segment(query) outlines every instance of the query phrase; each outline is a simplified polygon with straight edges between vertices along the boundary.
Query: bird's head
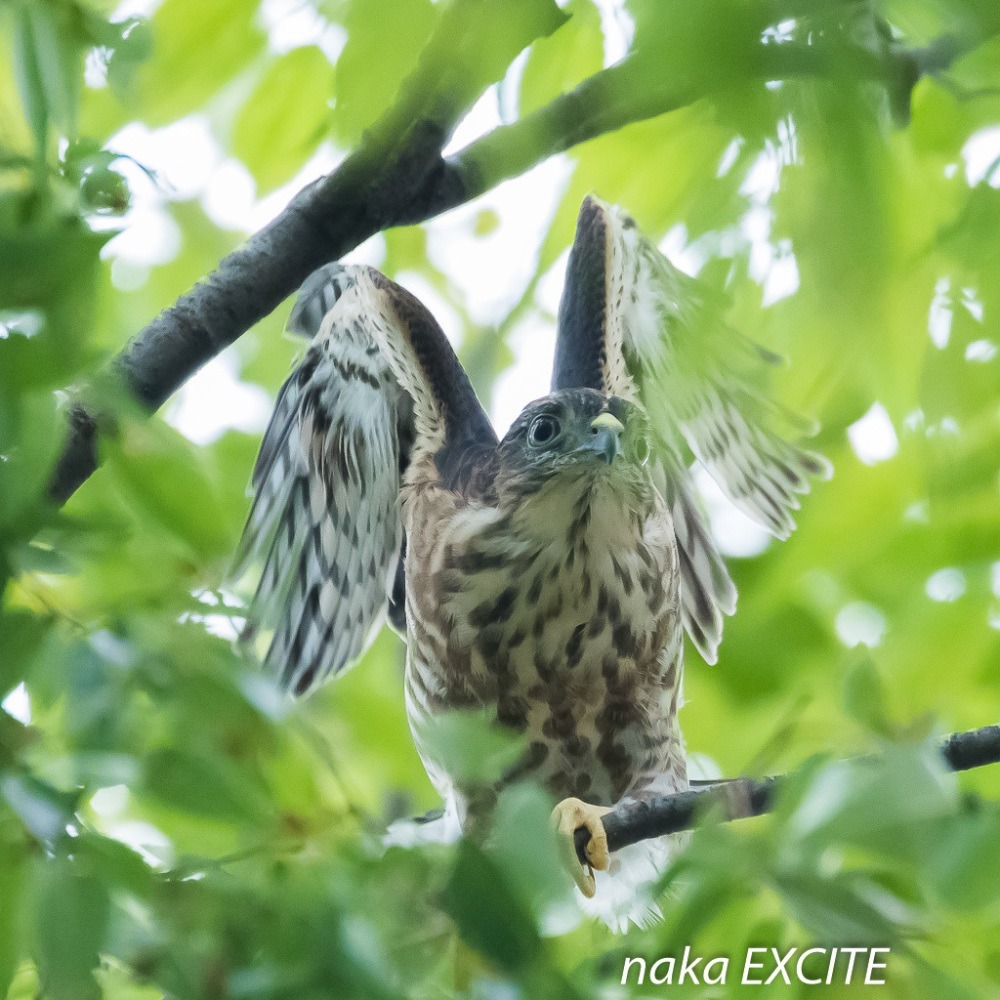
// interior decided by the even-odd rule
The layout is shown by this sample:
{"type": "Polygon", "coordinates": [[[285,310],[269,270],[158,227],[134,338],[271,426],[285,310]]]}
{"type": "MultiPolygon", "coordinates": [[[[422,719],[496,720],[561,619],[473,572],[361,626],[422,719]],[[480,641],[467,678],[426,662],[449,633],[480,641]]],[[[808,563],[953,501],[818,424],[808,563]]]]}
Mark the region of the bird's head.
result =
{"type": "Polygon", "coordinates": [[[528,404],[511,426],[498,447],[499,478],[525,492],[535,492],[555,477],[569,476],[578,479],[602,478],[622,486],[648,483],[647,465],[650,455],[649,428],[646,416],[640,407],[619,397],[610,397],[591,389],[560,390],[528,404]]]}

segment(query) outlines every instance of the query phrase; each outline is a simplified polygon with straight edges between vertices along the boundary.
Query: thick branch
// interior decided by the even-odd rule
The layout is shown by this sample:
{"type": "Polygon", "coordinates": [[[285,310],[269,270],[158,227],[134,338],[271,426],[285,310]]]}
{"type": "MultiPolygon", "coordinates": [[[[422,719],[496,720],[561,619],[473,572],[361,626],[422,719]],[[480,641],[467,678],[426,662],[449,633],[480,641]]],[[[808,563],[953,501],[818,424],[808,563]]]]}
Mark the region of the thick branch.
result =
{"type": "MultiPolygon", "coordinates": [[[[225,258],[213,272],[157,317],[123,349],[112,365],[112,373],[143,406],[154,412],[196,371],[273,310],[320,265],[343,256],[373,234],[396,223],[403,203],[429,188],[439,191],[439,183],[427,177],[430,172],[441,174],[440,148],[447,136],[427,125],[414,130],[406,149],[391,164],[374,164],[372,153],[363,149],[347,159],[336,171],[302,190],[281,214],[225,258]]],[[[69,435],[50,492],[55,502],[64,502],[96,469],[98,462],[93,419],[84,419],[78,406],[70,423],[69,435]]]]}
{"type": "Polygon", "coordinates": [[[686,106],[738,82],[824,76],[850,69],[858,79],[889,81],[894,75],[894,58],[887,61],[860,47],[827,43],[807,45],[793,44],[762,46],[739,75],[678,79],[676,75],[655,67],[653,57],[639,53],[585,80],[574,90],[512,124],[498,127],[447,161],[448,170],[457,172],[463,181],[454,187],[467,200],[486,192],[502,181],[519,175],[545,159],[590,139],[686,106]]]}
{"type": "MultiPolygon", "coordinates": [[[[552,155],[623,126],[675,110],[736,81],[736,77],[681,80],[652,64],[650,55],[635,54],[618,65],[595,74],[574,90],[513,124],[498,128],[447,161],[439,155],[462,102],[451,101],[434,124],[421,117],[436,103],[407,96],[336,171],[303,190],[278,217],[222,261],[216,270],[140,331],[113,363],[112,372],[147,410],[156,410],[199,368],[277,307],[318,267],[347,253],[374,233],[398,225],[419,223],[476,197],[504,180],[518,175],[552,155]]],[[[780,79],[844,72],[845,66],[863,79],[898,80],[903,66],[914,83],[924,69],[913,56],[904,52],[883,56],[842,43],[761,45],[740,68],[741,78],[780,79]]],[[[50,490],[53,501],[63,503],[98,466],[94,421],[78,406],[50,490]]],[[[950,43],[936,48],[927,68],[939,72],[943,62],[970,50],[950,43]]]]}
{"type": "MultiPolygon", "coordinates": [[[[786,776],[782,775],[762,779],[738,778],[713,783],[675,795],[661,796],[620,806],[603,818],[611,851],[648,839],[693,828],[701,816],[714,811],[727,821],[761,815],[772,810],[776,794],[786,776]]],[[[942,742],[940,750],[949,768],[955,772],[1000,763],[1000,724],[950,736],[942,742]]],[[[586,863],[584,849],[589,838],[583,829],[576,831],[576,848],[582,863],[586,863]]]]}

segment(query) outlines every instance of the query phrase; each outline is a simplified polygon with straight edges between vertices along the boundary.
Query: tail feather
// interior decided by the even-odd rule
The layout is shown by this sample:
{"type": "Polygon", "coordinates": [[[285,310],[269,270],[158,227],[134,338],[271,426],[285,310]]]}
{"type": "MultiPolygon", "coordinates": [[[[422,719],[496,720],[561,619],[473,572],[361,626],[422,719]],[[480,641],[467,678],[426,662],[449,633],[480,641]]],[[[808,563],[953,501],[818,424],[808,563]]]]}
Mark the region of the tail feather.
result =
{"type": "Polygon", "coordinates": [[[612,856],[612,866],[609,872],[595,872],[596,892],[593,898],[587,899],[577,889],[576,894],[582,910],[590,916],[602,920],[614,933],[625,933],[632,926],[643,929],[663,920],[663,913],[654,892],[658,880],[672,858],[686,843],[688,834],[677,834],[673,836],[644,841],[621,849],[612,856]]]}

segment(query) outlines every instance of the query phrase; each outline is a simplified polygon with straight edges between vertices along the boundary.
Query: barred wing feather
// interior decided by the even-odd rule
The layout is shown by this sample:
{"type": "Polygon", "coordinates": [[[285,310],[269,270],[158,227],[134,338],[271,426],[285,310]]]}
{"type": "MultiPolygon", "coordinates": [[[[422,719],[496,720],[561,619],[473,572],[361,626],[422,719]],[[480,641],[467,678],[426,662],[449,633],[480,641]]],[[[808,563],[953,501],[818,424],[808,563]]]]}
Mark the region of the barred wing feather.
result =
{"type": "Polygon", "coordinates": [[[799,508],[798,496],[810,490],[810,478],[830,475],[827,461],[791,440],[811,431],[811,425],[768,398],[764,384],[766,368],[781,361],[723,324],[713,307],[704,301],[697,282],[675,269],[635,228],[619,228],[616,255],[632,262],[631,313],[622,312],[622,347],[628,371],[654,412],[659,407],[663,418],[657,422],[665,438],[679,432],[695,456],[738,508],[781,540],[788,537],[795,526],[791,512],[799,508]]]}
{"type": "Polygon", "coordinates": [[[830,474],[824,458],[793,443],[809,426],[768,398],[763,381],[767,366],[779,360],[727,327],[704,297],[699,283],[675,269],[623,211],[588,197],[581,209],[560,310],[553,389],[587,386],[640,403],[648,412],[655,439],[654,475],[672,513],[681,566],[681,594],[686,631],[707,661],[716,662],[723,617],[734,612],[737,593],[708,527],[685,456],[690,454],[706,467],[728,498],[740,509],[781,539],[795,527],[791,513],[799,507],[798,495],[809,491],[809,478],[830,474]]]}
{"type": "Polygon", "coordinates": [[[360,317],[364,310],[345,309],[344,302],[356,294],[355,270],[332,265],[313,276],[303,288],[288,325],[296,332],[314,337],[302,361],[281,389],[252,477],[254,499],[237,559],[235,574],[260,573],[242,639],[254,643],[263,631],[272,633],[263,662],[293,693],[302,694],[359,658],[383,622],[396,576],[402,536],[398,508],[400,469],[406,460],[412,408],[360,317]]]}

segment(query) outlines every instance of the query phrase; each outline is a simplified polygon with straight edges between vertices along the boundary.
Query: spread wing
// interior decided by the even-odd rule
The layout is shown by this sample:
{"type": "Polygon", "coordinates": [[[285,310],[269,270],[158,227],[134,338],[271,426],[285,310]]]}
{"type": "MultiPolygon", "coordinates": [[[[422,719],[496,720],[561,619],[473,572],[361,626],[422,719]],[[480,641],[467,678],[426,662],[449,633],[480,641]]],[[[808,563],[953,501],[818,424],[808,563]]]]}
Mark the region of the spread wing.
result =
{"type": "Polygon", "coordinates": [[[399,508],[400,482],[415,463],[444,461],[472,439],[488,441],[493,432],[458,362],[436,322],[414,297],[371,268],[331,265],[319,270],[304,284],[289,320],[289,329],[312,339],[304,358],[281,389],[252,477],[253,500],[233,575],[260,574],[242,639],[255,645],[264,633],[272,633],[263,661],[289,690],[301,695],[358,659],[381,627],[387,611],[394,624],[405,628],[402,561],[405,543],[399,508]]]}
{"type": "Polygon", "coordinates": [[[588,197],[581,208],[560,309],[553,388],[589,387],[643,404],[649,415],[656,441],[654,474],[673,515],[682,571],[681,589],[686,630],[705,659],[715,663],[724,615],[735,611],[736,591],[699,506],[687,459],[689,451],[709,472],[730,500],[740,509],[781,539],[795,527],[791,512],[799,508],[798,495],[809,491],[809,477],[829,475],[828,462],[794,442],[810,426],[768,398],[762,377],[768,365],[780,360],[725,326],[696,281],[676,270],[623,211],[588,197]]]}

